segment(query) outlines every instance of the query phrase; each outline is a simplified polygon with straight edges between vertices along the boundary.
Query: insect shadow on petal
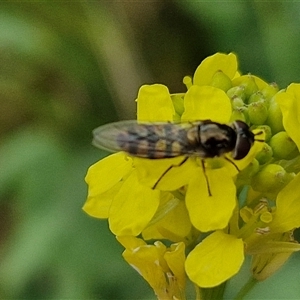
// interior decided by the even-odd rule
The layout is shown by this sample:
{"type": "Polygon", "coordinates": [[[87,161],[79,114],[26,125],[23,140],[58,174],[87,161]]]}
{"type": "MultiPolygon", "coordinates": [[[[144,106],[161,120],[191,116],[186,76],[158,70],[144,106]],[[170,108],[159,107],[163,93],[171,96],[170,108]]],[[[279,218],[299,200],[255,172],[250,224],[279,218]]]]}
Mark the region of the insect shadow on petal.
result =
{"type": "Polygon", "coordinates": [[[265,140],[255,139],[255,136],[262,134],[262,131],[255,134],[251,131],[248,125],[242,121],[237,120],[229,124],[222,124],[209,120],[181,123],[156,122],[154,123],[140,123],[130,120],[106,124],[97,128],[93,132],[94,137],[93,143],[96,147],[111,151],[124,151],[133,156],[142,158],[155,159],[163,159],[184,156],[183,160],[178,165],[172,165],[165,170],[158,179],[152,188],[155,189],[163,177],[173,168],[182,166],[189,158],[194,156],[201,158],[202,167],[206,181],[209,196],[212,196],[205,168],[205,158],[223,157],[231,163],[239,171],[235,163],[223,155],[227,153],[231,153],[233,159],[238,160],[243,159],[249,152],[255,141],[263,142],[265,140]]]}

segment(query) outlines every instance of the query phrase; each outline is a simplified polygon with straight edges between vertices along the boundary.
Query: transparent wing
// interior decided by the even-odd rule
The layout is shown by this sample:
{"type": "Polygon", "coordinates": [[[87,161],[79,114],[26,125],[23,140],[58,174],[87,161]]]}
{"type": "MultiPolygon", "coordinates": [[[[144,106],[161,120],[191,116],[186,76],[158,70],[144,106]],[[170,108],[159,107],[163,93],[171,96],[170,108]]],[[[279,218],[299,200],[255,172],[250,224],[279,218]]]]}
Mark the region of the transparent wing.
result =
{"type": "Polygon", "coordinates": [[[149,158],[169,158],[188,154],[189,143],[187,137],[187,129],[195,125],[192,123],[179,124],[173,123],[137,123],[137,121],[122,121],[120,122],[112,123],[98,127],[93,132],[94,137],[93,141],[93,145],[100,148],[111,151],[124,151],[134,156],[149,158]]]}
{"type": "Polygon", "coordinates": [[[126,134],[127,134],[128,129],[137,126],[138,124],[136,120],[130,120],[126,121],[123,121],[105,124],[93,130],[93,139],[92,144],[97,147],[106,150],[113,152],[121,151],[123,150],[119,143],[120,137],[121,135],[126,134]]]}

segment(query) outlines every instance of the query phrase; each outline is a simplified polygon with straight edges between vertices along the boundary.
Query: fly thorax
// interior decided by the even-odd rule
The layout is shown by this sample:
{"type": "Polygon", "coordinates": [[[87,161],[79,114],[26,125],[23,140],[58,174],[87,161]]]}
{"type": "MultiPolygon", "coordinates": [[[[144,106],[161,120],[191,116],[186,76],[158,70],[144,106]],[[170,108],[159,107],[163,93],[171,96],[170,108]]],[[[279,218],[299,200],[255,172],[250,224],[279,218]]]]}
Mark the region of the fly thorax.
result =
{"type": "Polygon", "coordinates": [[[201,143],[206,152],[206,157],[211,157],[220,156],[233,150],[235,146],[236,140],[236,135],[232,128],[228,126],[215,123],[209,124],[203,124],[200,129],[201,129],[199,133],[201,143]]]}

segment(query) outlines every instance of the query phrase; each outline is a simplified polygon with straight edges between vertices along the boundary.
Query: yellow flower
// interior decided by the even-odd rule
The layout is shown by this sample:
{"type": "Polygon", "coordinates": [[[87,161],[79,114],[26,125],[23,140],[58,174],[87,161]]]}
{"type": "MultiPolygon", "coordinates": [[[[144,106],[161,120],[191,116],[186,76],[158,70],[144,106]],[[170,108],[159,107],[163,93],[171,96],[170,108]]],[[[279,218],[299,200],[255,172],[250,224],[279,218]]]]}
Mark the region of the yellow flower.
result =
{"type": "Polygon", "coordinates": [[[109,209],[114,197],[118,192],[120,188],[123,184],[122,180],[128,176],[132,169],[132,159],[125,154],[121,152],[113,154],[101,160],[90,167],[86,176],[85,179],[89,187],[87,200],[83,207],[83,210],[90,215],[94,217],[103,218],[108,218],[109,214],[109,209]]]}
{"type": "MultiPolygon", "coordinates": [[[[231,216],[236,203],[236,190],[233,177],[237,175],[236,166],[242,171],[252,160],[261,147],[261,143],[255,143],[250,152],[244,159],[237,161],[232,164],[223,158],[216,160],[206,160],[204,165],[200,158],[192,157],[182,164],[184,157],[154,160],[128,157],[124,152],[112,155],[92,166],[88,172],[86,179],[89,186],[89,195],[83,210],[93,216],[109,219],[110,228],[115,235],[137,235],[147,228],[147,238],[158,237],[157,233],[150,237],[150,220],[156,219],[155,214],[163,195],[160,191],[175,191],[186,185],[183,195],[185,201],[184,210],[187,210],[190,221],[185,221],[186,233],[191,224],[202,232],[225,228],[231,216]],[[159,181],[156,190],[151,189],[159,181]],[[162,177],[165,170],[170,170],[162,177]]],[[[217,54],[202,62],[196,71],[194,77],[194,83],[183,97],[183,112],[181,116],[181,122],[187,122],[197,120],[210,120],[221,123],[228,123],[231,116],[231,101],[225,92],[221,89],[203,84],[216,72],[220,70],[227,76],[233,79],[238,77],[236,58],[234,54],[217,54]],[[210,75],[208,69],[213,71],[210,75]]],[[[138,121],[172,121],[177,115],[173,103],[175,98],[170,95],[167,87],[160,84],[141,86],[137,97],[138,121]]],[[[187,212],[181,211],[186,217],[187,212]]],[[[229,154],[228,159],[232,160],[229,154]]]]}
{"type": "Polygon", "coordinates": [[[242,120],[250,126],[256,141],[244,151],[249,153],[242,159],[235,161],[230,153],[220,157],[209,158],[180,156],[166,159],[151,159],[135,157],[122,152],[111,155],[90,167],[86,179],[89,186],[88,198],[83,208],[89,215],[100,218],[107,218],[111,230],[125,248],[123,256],[148,282],[160,299],[184,299],[184,273],[199,287],[216,287],[238,273],[246,255],[253,256],[252,275],[258,280],[263,280],[275,272],[299,246],[292,238],[293,229],[300,227],[300,189],[300,168],[299,107],[300,84],[292,84],[284,91],[279,92],[276,84],[268,84],[258,77],[251,75],[241,75],[238,70],[236,57],[233,53],[227,54],[218,53],[202,61],[193,77],[184,77],[187,93],[171,94],[166,86],[159,84],[141,86],[137,99],[137,122],[179,122],[188,127],[191,122],[209,120],[222,124],[228,124],[236,120],[242,120]],[[172,244],[169,248],[156,240],[167,240],[172,244]],[[188,254],[185,262],[184,247],[188,247],[188,254]],[[153,239],[155,244],[145,243],[153,239]]]}
{"type": "Polygon", "coordinates": [[[191,280],[201,287],[213,287],[218,285],[230,278],[238,272],[244,260],[244,250],[243,252],[244,245],[242,239],[239,239],[234,236],[226,234],[221,231],[216,231],[210,235],[194,248],[194,250],[188,255],[185,266],[187,274],[191,280]]]}
{"type": "Polygon", "coordinates": [[[184,241],[188,244],[188,237],[192,228],[188,212],[186,208],[185,202],[177,198],[172,194],[168,192],[161,192],[160,204],[153,218],[145,229],[143,230],[142,235],[144,240],[159,239],[167,239],[175,242],[184,241]]]}
{"type": "Polygon", "coordinates": [[[239,73],[237,71],[237,59],[235,54],[231,53],[229,54],[217,53],[204,59],[196,70],[193,79],[193,84],[201,86],[210,86],[214,75],[219,71],[221,71],[231,80],[236,77],[239,77],[239,73]]]}
{"type": "Polygon", "coordinates": [[[217,88],[209,86],[200,86],[194,85],[186,92],[184,99],[184,111],[181,118],[181,121],[210,120],[221,123],[228,123],[231,115],[231,105],[229,97],[227,96],[225,92],[217,88]]]}
{"type": "MultiPolygon", "coordinates": [[[[222,163],[216,169],[207,160],[204,173],[202,161],[197,158],[190,158],[179,167],[185,157],[178,157],[171,159],[153,160],[127,157],[126,154],[117,154],[109,157],[91,167],[86,178],[89,188],[88,200],[83,209],[92,216],[105,217],[109,219],[110,228],[115,235],[137,235],[143,231],[154,216],[159,204],[160,194],[158,190],[165,191],[174,191],[186,185],[185,203],[191,222],[198,230],[205,232],[226,227],[236,204],[236,192],[233,178],[237,173],[236,167],[222,158],[218,161],[222,163]],[[151,189],[167,169],[171,169],[160,181],[155,191],[151,189]],[[101,188],[94,187],[101,184],[101,188]]],[[[183,98],[184,111],[181,117],[182,122],[207,119],[221,123],[228,123],[231,115],[231,101],[224,91],[212,86],[203,86],[193,85],[187,92],[183,98]]],[[[176,116],[171,96],[167,88],[162,85],[156,84],[141,87],[137,98],[138,114],[138,121],[170,121],[176,116]]],[[[241,170],[253,160],[253,154],[249,154],[246,158],[235,163],[241,170]]],[[[224,72],[232,75],[236,74],[236,66],[226,63],[223,68],[224,72]]],[[[215,66],[218,61],[224,62],[224,54],[215,56],[214,62],[210,59],[215,66]]],[[[195,76],[199,77],[207,68],[199,66],[195,76]]],[[[191,226],[190,222],[185,222],[187,229],[191,226]]],[[[147,229],[148,237],[151,230],[147,229]]]]}
{"type": "Polygon", "coordinates": [[[287,232],[296,228],[300,227],[300,217],[299,219],[300,213],[300,173],[298,173],[292,181],[281,190],[278,194],[276,201],[276,210],[274,214],[273,220],[270,226],[271,231],[275,233],[278,232],[287,232]]]}
{"type": "Polygon", "coordinates": [[[140,89],[138,94],[137,103],[137,119],[140,121],[154,122],[163,121],[168,122],[173,120],[175,114],[175,110],[172,101],[171,96],[167,87],[161,84],[154,84],[152,85],[143,85],[140,89]]]}
{"type": "Polygon", "coordinates": [[[173,244],[168,248],[160,242],[155,242],[154,245],[147,245],[143,240],[130,236],[124,236],[116,238],[125,248],[123,255],[124,259],[136,270],[138,271],[149,284],[157,295],[159,299],[171,300],[176,299],[183,299],[185,292],[185,281],[186,281],[184,268],[185,254],[185,248],[184,243],[173,244]]]}
{"type": "MultiPolygon", "coordinates": [[[[185,197],[186,204],[192,224],[199,230],[205,232],[226,227],[236,204],[236,191],[233,179],[237,172],[234,166],[227,161],[221,158],[221,167],[213,168],[208,163],[208,159],[205,168],[205,174],[200,159],[190,157],[185,163],[178,167],[183,160],[182,156],[173,159],[153,160],[134,158],[134,164],[137,170],[140,182],[152,188],[163,173],[173,165],[173,166],[158,183],[157,188],[164,191],[171,191],[176,190],[183,186],[187,185],[187,189],[185,197]]],[[[231,105],[230,100],[224,91],[210,86],[199,86],[193,85],[187,92],[184,97],[184,111],[181,118],[183,122],[187,121],[208,119],[221,123],[228,123],[231,113],[231,105]]],[[[245,168],[253,159],[255,154],[260,151],[262,143],[256,143],[247,157],[234,163],[241,169],[245,168]]],[[[152,107],[148,102],[148,112],[150,117],[155,113],[151,111],[158,108],[152,107]]],[[[138,103],[143,101],[143,97],[139,97],[138,103]]],[[[171,107],[168,111],[172,111],[171,107]]]]}
{"type": "MultiPolygon", "coordinates": [[[[266,202],[260,203],[254,210],[244,207],[241,211],[242,216],[245,223],[237,230],[233,230],[230,234],[220,231],[216,231],[210,235],[195,247],[187,257],[185,267],[189,278],[199,286],[207,288],[216,286],[227,280],[238,272],[244,260],[245,254],[253,254],[252,269],[254,276],[257,280],[263,280],[270,276],[283,265],[293,252],[300,251],[300,245],[291,238],[291,231],[296,228],[300,227],[300,172],[288,185],[279,192],[276,201],[276,210],[272,211],[266,202]]],[[[238,228],[238,224],[231,224],[231,226],[238,228]]]]}
{"type": "MultiPolygon", "coordinates": [[[[276,96],[276,101],[279,106],[283,116],[283,125],[286,131],[290,137],[296,144],[300,151],[300,136],[299,132],[300,124],[300,84],[293,83],[287,87],[286,91],[279,92],[276,96]]],[[[277,118],[277,122],[280,122],[280,119],[277,118]]]]}
{"type": "Polygon", "coordinates": [[[89,185],[88,198],[83,208],[86,212],[92,216],[102,218],[109,218],[109,223],[111,231],[117,235],[139,235],[152,218],[158,208],[159,202],[159,191],[147,187],[139,183],[137,178],[136,171],[132,166],[132,159],[125,154],[121,152],[112,155],[95,164],[90,168],[86,177],[86,181],[89,185]]]}

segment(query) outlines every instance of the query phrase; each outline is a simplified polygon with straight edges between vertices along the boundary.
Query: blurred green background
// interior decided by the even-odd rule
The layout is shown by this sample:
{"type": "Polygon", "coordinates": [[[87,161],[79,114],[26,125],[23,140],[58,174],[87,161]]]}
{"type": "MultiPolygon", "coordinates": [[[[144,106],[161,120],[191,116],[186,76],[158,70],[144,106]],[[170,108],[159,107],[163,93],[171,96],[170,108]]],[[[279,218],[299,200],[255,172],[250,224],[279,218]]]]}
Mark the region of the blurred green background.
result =
{"type": "MultiPolygon", "coordinates": [[[[1,1],[0,7],[0,229],[0,299],[155,299],[146,282],[121,258],[122,249],[108,229],[106,220],[92,219],[81,210],[87,193],[84,177],[89,166],[107,154],[91,146],[91,130],[102,124],[120,119],[135,119],[135,98],[141,84],[162,83],[168,85],[172,93],[186,91],[182,81],[183,76],[192,74],[202,59],[217,52],[235,52],[239,58],[241,70],[245,73],[251,72],[270,82],[276,81],[282,89],[291,82],[300,82],[300,2],[213,1],[62,1],[23,2],[1,1]]],[[[294,255],[289,265],[285,266],[280,272],[256,287],[248,299],[300,299],[299,255],[294,255]]],[[[240,284],[233,279],[233,291],[240,284]]],[[[229,291],[227,295],[230,299],[234,293],[229,291]]]]}

